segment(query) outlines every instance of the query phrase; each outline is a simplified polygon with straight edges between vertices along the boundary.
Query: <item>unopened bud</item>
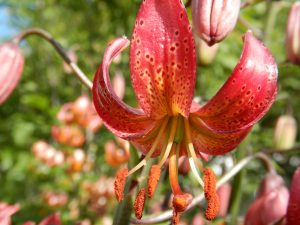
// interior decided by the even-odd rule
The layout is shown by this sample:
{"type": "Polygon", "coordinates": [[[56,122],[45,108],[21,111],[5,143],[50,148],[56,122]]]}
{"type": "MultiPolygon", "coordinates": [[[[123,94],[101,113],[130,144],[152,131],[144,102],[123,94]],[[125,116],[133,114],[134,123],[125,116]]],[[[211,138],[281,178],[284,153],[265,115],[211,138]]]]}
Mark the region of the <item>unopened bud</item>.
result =
{"type": "Polygon", "coordinates": [[[287,54],[288,60],[294,63],[299,64],[300,64],[300,2],[295,2],[292,6],[290,10],[288,20],[286,32],[286,38],[287,54]]]}
{"type": "Polygon", "coordinates": [[[275,190],[285,185],[283,178],[276,173],[275,172],[271,172],[267,174],[266,174],[263,179],[258,190],[257,195],[256,197],[258,198],[267,194],[270,192],[275,190]]]}
{"type": "Polygon", "coordinates": [[[300,167],[298,167],[294,174],[291,185],[290,192],[290,197],[288,205],[287,214],[286,219],[287,217],[287,221],[286,225],[294,225],[299,224],[300,220],[300,167]]]}
{"type": "Polygon", "coordinates": [[[274,138],[275,147],[279,149],[288,149],[294,146],[297,133],[297,123],[293,116],[287,115],[283,115],[282,117],[281,115],[277,121],[275,129],[274,138]]]}
{"type": "Polygon", "coordinates": [[[16,43],[12,42],[7,42],[1,45],[0,46],[0,104],[2,104],[8,97],[15,88],[19,81],[21,77],[23,69],[24,62],[24,58],[20,48],[19,47],[16,43]]]}
{"type": "Polygon", "coordinates": [[[193,22],[197,33],[207,44],[211,46],[216,43],[222,41],[234,28],[237,21],[238,16],[240,8],[240,0],[192,0],[192,12],[193,22]]]}
{"type": "Polygon", "coordinates": [[[272,224],[280,220],[286,213],[287,207],[288,205],[289,193],[286,187],[281,182],[281,180],[276,178],[276,175],[272,174],[267,174],[261,185],[260,190],[255,201],[251,205],[247,212],[245,221],[245,225],[257,225],[272,224]],[[268,184],[268,182],[272,182],[272,176],[276,181],[276,182],[268,184]]]}
{"type": "Polygon", "coordinates": [[[230,200],[231,192],[231,185],[228,183],[226,183],[219,188],[218,187],[217,193],[219,197],[220,201],[220,209],[218,215],[218,216],[225,217],[227,214],[229,204],[230,200]]]}

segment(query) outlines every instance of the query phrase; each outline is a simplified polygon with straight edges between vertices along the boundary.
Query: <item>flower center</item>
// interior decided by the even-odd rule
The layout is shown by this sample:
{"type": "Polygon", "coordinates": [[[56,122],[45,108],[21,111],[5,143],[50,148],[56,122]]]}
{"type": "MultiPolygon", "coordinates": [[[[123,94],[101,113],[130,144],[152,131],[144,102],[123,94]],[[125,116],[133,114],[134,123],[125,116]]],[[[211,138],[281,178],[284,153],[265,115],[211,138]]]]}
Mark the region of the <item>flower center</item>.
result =
{"type": "MultiPolygon", "coordinates": [[[[181,190],[178,180],[178,160],[181,155],[185,155],[189,158],[189,162],[191,170],[199,184],[204,190],[205,196],[208,202],[208,207],[206,211],[206,218],[212,220],[217,215],[219,206],[219,200],[216,191],[216,179],[213,171],[209,168],[203,168],[197,156],[192,142],[189,119],[179,115],[178,116],[166,117],[163,121],[156,137],[150,149],[143,159],[133,168],[129,171],[126,169],[121,169],[122,173],[118,173],[115,183],[115,190],[118,201],[124,188],[125,182],[124,178],[134,173],[141,168],[145,166],[157,148],[159,143],[163,141],[163,146],[160,155],[159,162],[151,167],[148,179],[147,194],[150,199],[153,196],[157,186],[160,176],[161,168],[169,158],[169,175],[170,183],[173,194],[173,224],[177,224],[181,213],[186,210],[192,200],[192,195],[181,190]],[[199,174],[200,171],[204,176],[204,182],[199,174]],[[161,140],[164,136],[165,140],[161,140]]],[[[145,199],[146,199],[146,193],[145,188],[142,188],[137,197],[135,205],[136,213],[139,219],[142,217],[142,213],[145,199]]]]}

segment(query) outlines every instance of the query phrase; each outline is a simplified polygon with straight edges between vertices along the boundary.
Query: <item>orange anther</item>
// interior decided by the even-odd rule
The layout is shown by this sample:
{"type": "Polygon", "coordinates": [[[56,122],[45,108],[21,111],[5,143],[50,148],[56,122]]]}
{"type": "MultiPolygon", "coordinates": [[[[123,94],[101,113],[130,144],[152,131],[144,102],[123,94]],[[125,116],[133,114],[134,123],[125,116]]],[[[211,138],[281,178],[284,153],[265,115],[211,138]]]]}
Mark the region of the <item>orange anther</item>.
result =
{"type": "Polygon", "coordinates": [[[115,192],[116,197],[118,201],[119,201],[123,200],[124,196],[124,190],[126,179],[126,177],[128,173],[128,169],[127,168],[123,168],[119,170],[118,171],[116,175],[114,184],[115,192]]]}
{"type": "Polygon", "coordinates": [[[216,178],[214,173],[212,169],[210,168],[206,168],[203,170],[204,178],[204,188],[205,198],[208,200],[214,197],[215,194],[216,196],[216,178]]]}
{"type": "Polygon", "coordinates": [[[207,203],[208,203],[207,208],[205,214],[206,219],[209,220],[213,220],[218,214],[220,206],[220,203],[219,196],[216,194],[214,195],[209,199],[207,203]]]}
{"type": "Polygon", "coordinates": [[[135,214],[137,219],[141,219],[142,217],[144,207],[145,203],[145,190],[143,187],[139,192],[136,198],[134,205],[135,214]]]}
{"type": "Polygon", "coordinates": [[[159,165],[153,165],[150,170],[148,181],[148,190],[147,188],[148,197],[150,198],[154,195],[158,182],[160,178],[160,176],[161,170],[159,165]]]}

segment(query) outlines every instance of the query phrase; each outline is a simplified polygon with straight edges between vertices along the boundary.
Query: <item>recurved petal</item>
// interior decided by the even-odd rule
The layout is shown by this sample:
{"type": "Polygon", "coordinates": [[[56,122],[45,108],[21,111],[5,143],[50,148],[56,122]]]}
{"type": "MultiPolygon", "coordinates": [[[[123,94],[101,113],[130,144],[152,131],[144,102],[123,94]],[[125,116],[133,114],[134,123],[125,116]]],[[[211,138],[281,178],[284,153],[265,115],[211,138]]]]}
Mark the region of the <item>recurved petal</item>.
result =
{"type": "Polygon", "coordinates": [[[1,45],[0,46],[0,104],[2,104],[8,97],[14,89],[18,83],[21,77],[23,69],[24,62],[24,58],[20,48],[19,47],[16,43],[10,42],[8,42],[1,45]]]}
{"type": "Polygon", "coordinates": [[[129,41],[125,38],[118,38],[111,42],[105,52],[103,60],[96,73],[94,78],[93,85],[93,101],[96,109],[99,115],[108,129],[116,135],[122,138],[130,140],[143,136],[149,131],[153,128],[153,124],[145,114],[141,110],[135,109],[129,106],[119,99],[119,98],[114,91],[111,85],[109,74],[109,66],[114,57],[115,57],[128,45],[129,41]]]}
{"type": "Polygon", "coordinates": [[[300,218],[300,174],[300,168],[299,166],[294,174],[290,190],[290,196],[288,205],[287,214],[286,219],[287,217],[287,221],[286,225],[294,225],[299,224],[300,218]]]}
{"type": "Polygon", "coordinates": [[[180,0],[144,0],[139,11],[136,21],[132,37],[130,52],[130,67],[133,86],[141,107],[146,114],[156,119],[162,118],[165,114],[174,115],[181,114],[186,117],[189,115],[189,111],[194,91],[196,67],[195,46],[185,8],[180,0]]]}
{"type": "Polygon", "coordinates": [[[221,155],[226,153],[234,149],[245,137],[250,130],[252,128],[250,127],[243,130],[230,133],[219,133],[211,129],[204,124],[200,119],[193,115],[190,115],[190,128],[192,141],[195,149],[196,153],[203,153],[211,155],[221,155]]]}
{"type": "Polygon", "coordinates": [[[206,105],[199,109],[196,113],[203,121],[206,125],[217,132],[229,133],[247,129],[260,119],[268,110],[271,106],[275,99],[277,91],[277,66],[275,61],[271,54],[268,50],[261,42],[254,38],[251,32],[247,32],[244,37],[244,42],[245,42],[242,55],[239,62],[231,75],[223,86],[218,92],[206,105]]]}

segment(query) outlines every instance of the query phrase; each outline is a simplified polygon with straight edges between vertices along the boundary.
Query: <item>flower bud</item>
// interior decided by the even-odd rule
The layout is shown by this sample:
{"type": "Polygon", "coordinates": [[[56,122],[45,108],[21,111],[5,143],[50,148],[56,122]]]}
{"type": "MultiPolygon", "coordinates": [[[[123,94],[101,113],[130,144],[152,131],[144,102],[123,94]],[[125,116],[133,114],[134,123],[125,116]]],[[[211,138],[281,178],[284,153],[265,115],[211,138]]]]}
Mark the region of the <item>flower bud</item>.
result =
{"type": "Polygon", "coordinates": [[[234,28],[237,21],[238,16],[240,8],[240,0],[192,0],[192,14],[194,26],[197,33],[199,37],[203,39],[210,46],[211,46],[218,42],[222,41],[234,28]]]}
{"type": "Polygon", "coordinates": [[[263,196],[285,185],[283,178],[276,173],[274,172],[269,172],[269,173],[265,175],[263,179],[257,192],[257,194],[256,198],[258,198],[263,196]]]}
{"type": "Polygon", "coordinates": [[[287,48],[286,48],[288,60],[294,63],[299,64],[300,64],[300,2],[298,1],[293,4],[290,10],[288,20],[286,32],[286,44],[287,48]]]}
{"type": "Polygon", "coordinates": [[[212,46],[208,46],[206,42],[199,38],[197,38],[198,54],[199,57],[198,57],[200,65],[205,66],[207,66],[211,64],[215,58],[216,55],[218,50],[219,45],[217,44],[216,44],[212,46]]]}
{"type": "Polygon", "coordinates": [[[287,214],[286,219],[287,217],[287,221],[286,225],[294,225],[299,224],[300,220],[300,167],[298,167],[294,174],[291,185],[290,192],[290,197],[288,205],[287,214]]]}
{"type": "Polygon", "coordinates": [[[12,42],[7,42],[1,45],[0,46],[0,105],[5,101],[14,89],[18,83],[21,77],[23,69],[24,62],[24,58],[20,48],[19,47],[16,43],[12,42]]]}
{"type": "Polygon", "coordinates": [[[231,185],[229,183],[225,183],[225,184],[218,188],[217,193],[219,197],[220,201],[220,207],[219,211],[218,216],[223,217],[225,217],[227,214],[229,204],[230,200],[231,192],[231,185]]]}
{"type": "Polygon", "coordinates": [[[276,124],[274,136],[274,143],[276,148],[281,149],[288,149],[294,146],[297,133],[297,123],[293,116],[288,115],[284,115],[279,117],[276,124]]]}
{"type": "Polygon", "coordinates": [[[285,186],[280,180],[276,178],[277,174],[267,174],[262,183],[260,189],[258,196],[252,204],[248,210],[246,216],[245,221],[245,225],[267,225],[272,224],[282,219],[286,212],[288,204],[289,194],[288,190],[285,186]],[[278,181],[270,185],[269,182],[272,182],[272,177],[278,181]]]}

